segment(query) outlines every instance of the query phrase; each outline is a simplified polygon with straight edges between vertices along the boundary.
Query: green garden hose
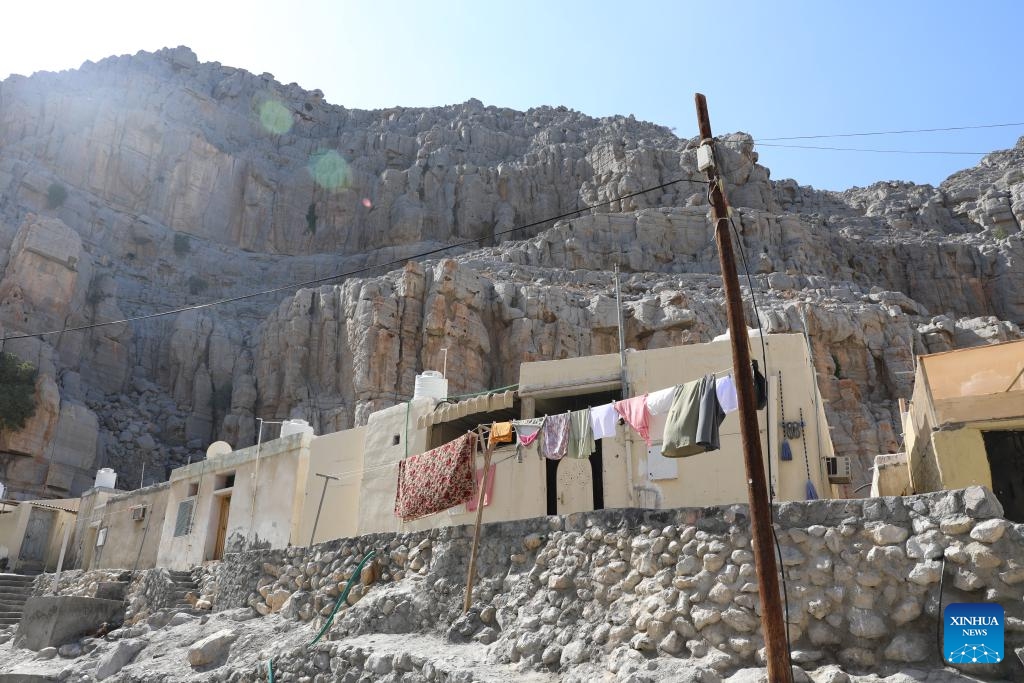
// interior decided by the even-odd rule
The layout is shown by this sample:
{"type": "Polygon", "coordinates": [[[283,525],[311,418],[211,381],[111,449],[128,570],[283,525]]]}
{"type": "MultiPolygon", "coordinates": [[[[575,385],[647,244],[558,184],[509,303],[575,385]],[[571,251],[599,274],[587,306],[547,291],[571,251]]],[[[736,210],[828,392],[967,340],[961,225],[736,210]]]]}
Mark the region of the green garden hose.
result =
{"type": "Polygon", "coordinates": [[[340,608],[342,604],[346,602],[349,594],[355,582],[360,576],[362,570],[368,561],[374,557],[376,552],[371,549],[365,556],[359,564],[347,583],[345,589],[339,597],[331,613],[315,638],[305,646],[308,648],[317,643],[330,627],[336,614],[340,608]]]}

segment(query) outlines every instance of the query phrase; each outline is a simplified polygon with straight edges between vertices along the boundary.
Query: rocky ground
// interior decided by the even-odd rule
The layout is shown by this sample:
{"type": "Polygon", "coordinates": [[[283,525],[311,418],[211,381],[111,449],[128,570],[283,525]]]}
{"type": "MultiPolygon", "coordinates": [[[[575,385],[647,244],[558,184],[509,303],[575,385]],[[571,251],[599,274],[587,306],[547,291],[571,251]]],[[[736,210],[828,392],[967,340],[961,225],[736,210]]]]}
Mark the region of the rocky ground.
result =
{"type": "MultiPolygon", "coordinates": [[[[430,634],[373,634],[322,641],[307,649],[306,645],[317,633],[312,624],[301,625],[277,615],[260,619],[249,607],[200,616],[190,612],[159,612],[138,626],[121,629],[99,639],[87,638],[69,645],[37,652],[15,648],[10,641],[0,645],[0,673],[39,674],[70,683],[101,680],[132,682],[189,681],[266,681],[269,661],[276,681],[443,681],[465,683],[571,681],[579,683],[598,681],[700,683],[766,683],[766,669],[752,666],[723,677],[712,667],[664,657],[650,656],[625,647],[612,653],[605,665],[580,664],[556,673],[537,672],[524,665],[492,664],[486,644],[458,643],[430,634]]],[[[950,683],[1009,680],[987,677],[979,678],[948,668],[906,668],[883,675],[850,675],[835,664],[813,669],[794,668],[794,683],[950,683]]]]}
{"type": "MultiPolygon", "coordinates": [[[[755,683],[763,672],[764,658],[746,505],[717,508],[665,510],[614,510],[486,525],[481,538],[477,579],[469,612],[462,609],[472,528],[462,527],[341,539],[310,547],[243,552],[192,570],[198,587],[194,611],[167,607],[173,587],[165,569],[141,571],[129,587],[125,626],[102,639],[87,639],[39,654],[15,648],[8,632],[0,640],[0,672],[42,670],[72,680],[92,680],[123,664],[119,681],[264,680],[268,660],[274,659],[275,680],[512,681],[674,681],[755,683]],[[333,611],[350,580],[354,586],[322,641],[307,648],[333,611]],[[371,549],[377,556],[354,573],[371,549]]],[[[978,488],[902,498],[785,503],[777,507],[776,520],[788,600],[787,625],[798,682],[1020,680],[1024,666],[1015,656],[961,673],[941,666],[935,633],[943,606],[956,602],[997,602],[1005,608],[1006,652],[1024,651],[1024,526],[1007,522],[991,492],[978,488]]],[[[61,576],[61,594],[86,595],[121,572],[106,570],[61,576]]]]}

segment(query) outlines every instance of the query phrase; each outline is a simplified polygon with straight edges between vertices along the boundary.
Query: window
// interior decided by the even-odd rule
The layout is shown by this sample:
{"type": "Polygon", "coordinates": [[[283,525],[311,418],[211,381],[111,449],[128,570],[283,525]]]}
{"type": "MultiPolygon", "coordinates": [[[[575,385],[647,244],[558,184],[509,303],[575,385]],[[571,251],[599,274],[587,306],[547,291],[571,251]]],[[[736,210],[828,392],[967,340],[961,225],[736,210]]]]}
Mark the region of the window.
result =
{"type": "Polygon", "coordinates": [[[174,537],[180,537],[190,534],[192,525],[192,519],[195,503],[195,498],[188,498],[180,502],[177,511],[174,533],[174,537]]]}
{"type": "Polygon", "coordinates": [[[188,497],[191,498],[198,496],[199,486],[199,482],[195,482],[188,485],[188,497]]]}
{"type": "Polygon", "coordinates": [[[235,474],[233,471],[218,475],[215,478],[215,490],[227,489],[233,487],[235,480],[235,474]]]}
{"type": "Polygon", "coordinates": [[[96,543],[96,547],[100,547],[104,545],[107,533],[107,526],[99,530],[97,537],[96,543]]]}

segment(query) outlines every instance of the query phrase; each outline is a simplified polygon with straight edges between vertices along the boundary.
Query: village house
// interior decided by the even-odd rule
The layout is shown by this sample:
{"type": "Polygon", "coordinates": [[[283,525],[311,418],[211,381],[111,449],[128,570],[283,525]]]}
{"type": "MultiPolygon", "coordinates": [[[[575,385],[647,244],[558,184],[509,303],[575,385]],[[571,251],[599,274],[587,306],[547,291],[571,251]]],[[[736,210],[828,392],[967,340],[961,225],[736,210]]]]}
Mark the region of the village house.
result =
{"type": "MultiPolygon", "coordinates": [[[[476,515],[464,505],[407,523],[394,515],[398,462],[408,456],[437,447],[484,423],[554,414],[602,405],[621,398],[623,375],[630,395],[640,395],[699,378],[709,373],[731,373],[731,343],[722,341],[627,353],[624,374],[618,354],[603,355],[521,364],[519,389],[451,403],[420,399],[376,412],[369,417],[363,459],[358,534],[403,531],[473,523],[476,515]]],[[[746,479],[740,443],[738,413],[732,413],[721,424],[721,449],[687,458],[664,458],[660,454],[662,420],[652,419],[650,448],[628,425],[620,425],[614,437],[597,440],[597,451],[588,459],[539,459],[536,446],[524,450],[521,463],[514,443],[500,447],[494,453],[495,472],[490,504],[484,507],[483,521],[492,522],[607,508],[704,506],[747,502],[746,479]]],[[[771,485],[778,501],[805,500],[808,480],[821,498],[838,495],[830,483],[848,483],[848,463],[835,458],[807,344],[801,334],[766,335],[768,410],[758,411],[763,454],[771,461],[771,485]],[[786,421],[797,422],[802,410],[803,424],[795,441],[789,444],[792,460],[782,460],[782,398],[786,421]]],[[[760,342],[751,339],[752,358],[761,358],[760,342]]]]}
{"type": "Polygon", "coordinates": [[[889,476],[902,477],[909,481],[909,494],[980,485],[990,488],[1003,506],[1006,519],[1024,523],[1024,471],[1020,464],[1024,455],[1024,339],[921,356],[918,361],[912,398],[903,413],[905,451],[904,470],[889,476]]]}
{"type": "MultiPolygon", "coordinates": [[[[474,523],[474,501],[407,522],[395,515],[399,462],[449,442],[483,425],[601,406],[622,398],[625,379],[627,395],[640,396],[713,374],[731,374],[731,343],[722,340],[704,344],[521,364],[518,387],[453,398],[430,391],[370,415],[367,425],[317,437],[303,421],[284,421],[281,437],[236,450],[221,441],[210,447],[207,459],[174,470],[168,482],[129,492],[98,487],[85,492],[66,568],[187,568],[245,548],[282,548],[377,532],[404,531],[474,523]]],[[[650,446],[627,424],[617,424],[613,436],[595,440],[595,452],[588,458],[541,459],[536,445],[501,444],[493,453],[493,480],[483,510],[484,523],[610,508],[640,507],[653,509],[745,503],[748,495],[736,412],[727,415],[720,426],[720,449],[683,458],[667,458],[660,454],[665,415],[650,418],[650,446]]],[[[764,336],[765,358],[758,337],[750,338],[752,354],[766,370],[767,407],[758,411],[762,449],[776,501],[806,500],[809,490],[824,498],[841,496],[849,479],[847,461],[835,457],[806,339],[798,333],[764,336]]],[[[476,468],[482,471],[482,453],[476,452],[476,468]]]]}
{"type": "Polygon", "coordinates": [[[30,574],[55,570],[64,555],[71,540],[80,500],[76,498],[62,499],[19,501],[0,500],[0,571],[30,574]]]}

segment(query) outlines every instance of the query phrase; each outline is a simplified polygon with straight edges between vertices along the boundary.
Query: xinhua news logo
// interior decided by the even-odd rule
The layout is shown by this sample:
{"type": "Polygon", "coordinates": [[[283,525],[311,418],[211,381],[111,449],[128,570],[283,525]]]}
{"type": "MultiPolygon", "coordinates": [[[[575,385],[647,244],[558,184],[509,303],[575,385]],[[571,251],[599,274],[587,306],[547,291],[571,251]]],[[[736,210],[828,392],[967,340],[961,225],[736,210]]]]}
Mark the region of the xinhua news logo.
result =
{"type": "Polygon", "coordinates": [[[954,603],[946,606],[944,613],[943,655],[946,662],[952,664],[993,664],[1001,662],[1004,656],[1004,610],[1001,605],[990,603],[954,603]]]}

